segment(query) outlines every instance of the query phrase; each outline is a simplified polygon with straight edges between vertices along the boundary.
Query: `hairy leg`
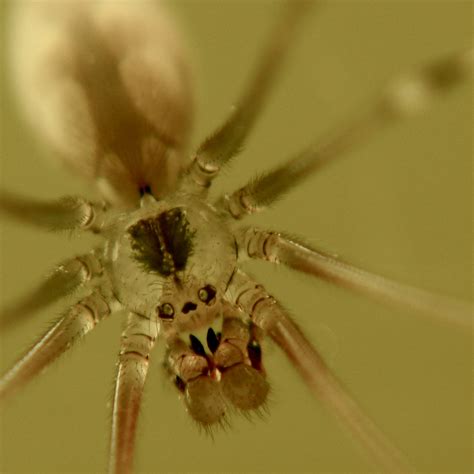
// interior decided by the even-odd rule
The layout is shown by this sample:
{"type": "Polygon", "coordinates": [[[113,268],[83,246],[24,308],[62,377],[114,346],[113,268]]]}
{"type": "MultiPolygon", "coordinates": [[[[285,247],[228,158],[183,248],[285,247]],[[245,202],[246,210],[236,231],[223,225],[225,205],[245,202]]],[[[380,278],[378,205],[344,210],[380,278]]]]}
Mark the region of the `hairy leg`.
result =
{"type": "Polygon", "coordinates": [[[240,258],[262,259],[274,263],[286,265],[294,269],[323,279],[337,285],[365,295],[385,303],[400,305],[415,310],[439,321],[466,328],[472,327],[474,309],[472,303],[433,293],[388,279],[382,276],[374,274],[324,252],[313,248],[286,237],[279,233],[266,231],[253,228],[243,229],[238,241],[240,258]]]}
{"type": "Polygon", "coordinates": [[[339,127],[325,139],[304,150],[283,164],[252,180],[244,186],[231,194],[223,196],[216,204],[234,219],[239,219],[264,209],[273,203],[289,190],[297,185],[311,174],[342,157],[358,146],[365,143],[375,135],[393,123],[419,112],[437,96],[452,89],[472,76],[473,51],[466,51],[448,56],[428,64],[411,74],[401,77],[391,83],[370,108],[347,123],[339,127]]]}
{"type": "Polygon", "coordinates": [[[32,379],[80,339],[93,329],[104,317],[108,316],[117,304],[111,295],[106,296],[96,291],[85,298],[70,308],[66,315],[59,319],[32,347],[0,379],[0,401],[32,379]]]}
{"type": "Polygon", "coordinates": [[[0,310],[0,330],[3,330],[65,296],[102,274],[102,264],[93,251],[87,254],[75,257],[65,261],[58,265],[44,281],[34,289],[17,301],[0,310]]]}
{"type": "Polygon", "coordinates": [[[53,201],[41,201],[17,195],[3,190],[0,193],[0,211],[8,216],[27,224],[32,224],[50,230],[88,230],[94,232],[99,232],[102,227],[106,210],[104,203],[93,203],[79,197],[66,197],[53,201]]]}
{"type": "Polygon", "coordinates": [[[153,321],[143,316],[133,313],[129,313],[126,327],[122,334],[113,405],[111,439],[109,461],[109,472],[116,474],[126,474],[132,472],[136,429],[143,391],[149,364],[149,356],[158,335],[158,329],[157,320],[153,321]]]}
{"type": "Polygon", "coordinates": [[[328,367],[318,352],[305,337],[301,331],[275,299],[267,293],[265,289],[242,272],[237,270],[228,289],[228,296],[231,302],[249,314],[254,324],[260,328],[275,341],[298,371],[314,395],[336,418],[342,427],[363,450],[373,464],[380,470],[384,472],[411,473],[413,469],[403,455],[386,437],[374,423],[362,410],[337,378],[328,367]]]}
{"type": "Polygon", "coordinates": [[[289,0],[285,2],[283,14],[273,31],[256,67],[250,81],[229,117],[200,145],[192,162],[185,173],[182,189],[200,194],[206,193],[207,189],[222,167],[238,154],[261,111],[273,83],[290,48],[293,39],[305,12],[312,2],[305,0],[294,1],[289,0]]]}

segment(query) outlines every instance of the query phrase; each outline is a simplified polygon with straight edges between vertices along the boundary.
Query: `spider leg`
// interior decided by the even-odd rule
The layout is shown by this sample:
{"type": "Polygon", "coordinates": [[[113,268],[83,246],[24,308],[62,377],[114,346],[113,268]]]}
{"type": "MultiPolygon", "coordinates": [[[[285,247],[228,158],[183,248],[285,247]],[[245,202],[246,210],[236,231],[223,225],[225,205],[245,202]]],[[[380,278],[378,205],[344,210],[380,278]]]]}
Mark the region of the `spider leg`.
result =
{"type": "Polygon", "coordinates": [[[217,205],[235,219],[240,219],[247,215],[257,212],[272,204],[286,192],[297,185],[312,173],[319,170],[358,146],[367,142],[377,133],[399,120],[419,112],[437,95],[449,91],[472,76],[473,58],[473,51],[467,51],[450,55],[428,64],[411,74],[401,77],[391,83],[370,108],[352,120],[338,128],[325,139],[304,150],[283,164],[252,180],[244,186],[231,194],[223,196],[218,200],[217,205]]]}
{"type": "Polygon", "coordinates": [[[104,317],[108,316],[117,304],[112,296],[105,296],[97,291],[91,294],[70,308],[65,316],[59,319],[13,366],[0,379],[0,401],[29,381],[44,369],[77,341],[94,328],[104,317]]]}
{"type": "Polygon", "coordinates": [[[36,312],[63,297],[69,294],[92,279],[102,274],[102,264],[93,251],[90,253],[67,260],[58,265],[50,275],[41,284],[17,301],[6,307],[0,310],[0,330],[3,330],[29,315],[36,312]]]}
{"type": "Polygon", "coordinates": [[[414,471],[403,455],[386,437],[368,416],[363,411],[326,364],[318,352],[305,337],[301,331],[275,299],[267,293],[265,289],[240,271],[236,271],[229,287],[228,294],[230,301],[236,305],[250,316],[254,324],[260,328],[275,341],[298,371],[314,395],[336,418],[344,430],[350,433],[354,441],[357,442],[372,463],[383,472],[409,473],[414,471]]]}
{"type": "Polygon", "coordinates": [[[27,224],[32,224],[50,230],[88,230],[99,233],[104,223],[105,205],[102,203],[93,203],[85,200],[79,197],[66,197],[53,201],[40,201],[1,190],[0,193],[0,211],[9,216],[27,224]]]}
{"type": "Polygon", "coordinates": [[[212,181],[218,174],[221,168],[239,153],[244,142],[252,129],[255,122],[262,109],[272,85],[276,78],[290,47],[304,14],[311,2],[287,0],[285,4],[284,12],[274,29],[247,86],[230,115],[199,147],[193,160],[186,171],[182,188],[189,192],[200,194],[205,194],[212,181]]]}
{"type": "Polygon", "coordinates": [[[337,285],[365,295],[385,303],[401,305],[418,311],[443,322],[467,328],[472,327],[474,306],[469,302],[436,294],[391,280],[382,276],[374,274],[328,254],[295,241],[279,233],[260,230],[253,228],[243,229],[239,241],[239,255],[244,258],[263,259],[277,264],[281,263],[294,269],[323,279],[337,285]]]}
{"type": "Polygon", "coordinates": [[[121,344],[113,405],[112,424],[109,464],[109,473],[123,474],[132,472],[136,428],[142,395],[149,364],[149,356],[158,335],[158,323],[136,313],[129,313],[126,327],[122,334],[121,344]]]}

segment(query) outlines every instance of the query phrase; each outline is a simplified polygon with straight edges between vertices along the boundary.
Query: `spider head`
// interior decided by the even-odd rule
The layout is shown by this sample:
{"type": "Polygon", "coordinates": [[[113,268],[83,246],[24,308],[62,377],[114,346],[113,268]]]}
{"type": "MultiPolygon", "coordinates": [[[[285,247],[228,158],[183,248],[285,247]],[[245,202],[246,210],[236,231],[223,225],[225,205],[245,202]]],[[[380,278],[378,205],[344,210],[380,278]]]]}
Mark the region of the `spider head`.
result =
{"type": "Polygon", "coordinates": [[[203,202],[182,198],[175,201],[159,201],[150,203],[146,208],[140,209],[117,232],[118,239],[109,243],[108,260],[112,282],[116,295],[132,311],[160,321],[163,329],[169,332],[191,331],[208,326],[220,313],[220,303],[235,267],[237,258],[234,237],[222,222],[221,218],[212,207],[203,202]]]}
{"type": "Polygon", "coordinates": [[[164,285],[161,299],[159,304],[156,309],[156,313],[165,331],[171,331],[179,333],[198,330],[204,327],[210,326],[214,320],[220,316],[222,308],[219,292],[215,285],[198,278],[193,275],[185,275],[182,280],[179,275],[174,275],[172,278],[168,279],[164,285]]]}

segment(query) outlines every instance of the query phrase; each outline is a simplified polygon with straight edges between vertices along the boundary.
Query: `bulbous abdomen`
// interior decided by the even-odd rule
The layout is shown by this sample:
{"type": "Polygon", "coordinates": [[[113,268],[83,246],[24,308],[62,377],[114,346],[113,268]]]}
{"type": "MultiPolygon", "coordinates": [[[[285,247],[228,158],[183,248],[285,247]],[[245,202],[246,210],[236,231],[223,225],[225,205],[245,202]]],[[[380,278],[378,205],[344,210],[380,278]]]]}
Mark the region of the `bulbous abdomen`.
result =
{"type": "Polygon", "coordinates": [[[189,70],[174,26],[159,3],[139,0],[132,2],[80,2],[64,1],[20,2],[13,7],[10,33],[12,82],[18,93],[20,104],[28,120],[41,137],[70,168],[88,179],[95,180],[105,198],[114,203],[132,205],[137,202],[141,188],[150,187],[155,196],[161,197],[173,189],[183,165],[183,158],[189,136],[192,114],[192,99],[189,70]]]}

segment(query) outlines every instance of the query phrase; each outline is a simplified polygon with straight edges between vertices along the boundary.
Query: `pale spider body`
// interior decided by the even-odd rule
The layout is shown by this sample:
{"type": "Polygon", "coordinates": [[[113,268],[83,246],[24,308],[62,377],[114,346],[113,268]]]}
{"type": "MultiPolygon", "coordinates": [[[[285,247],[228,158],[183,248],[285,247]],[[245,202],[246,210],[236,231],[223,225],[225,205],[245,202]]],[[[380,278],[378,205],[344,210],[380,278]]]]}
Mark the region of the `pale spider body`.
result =
{"type": "Polygon", "coordinates": [[[26,118],[59,159],[76,173],[95,183],[109,202],[122,205],[133,205],[137,196],[136,182],[150,185],[160,197],[173,189],[183,165],[193,114],[191,80],[188,62],[175,27],[160,2],[119,3],[111,2],[41,2],[16,6],[11,13],[10,43],[15,50],[10,73],[26,118]]]}
{"type": "MultiPolygon", "coordinates": [[[[190,299],[195,300],[199,289],[205,286],[205,281],[217,288],[221,295],[225,290],[225,286],[236,266],[236,256],[235,243],[232,233],[227,230],[215,210],[210,206],[184,195],[160,202],[149,202],[147,206],[132,213],[127,213],[125,218],[116,223],[111,230],[111,235],[106,244],[106,264],[112,285],[119,300],[127,304],[132,311],[154,318],[157,306],[156,302],[157,294],[166,295],[167,302],[177,307],[175,322],[177,331],[193,331],[193,320],[188,317],[181,317],[181,309],[190,299]],[[184,209],[186,213],[186,221],[191,229],[199,229],[199,235],[195,235],[183,279],[188,282],[175,289],[175,282],[156,271],[150,271],[142,262],[137,261],[133,246],[134,241],[130,236],[130,230],[139,223],[150,219],[154,219],[162,214],[172,213],[176,209],[184,209]]],[[[203,316],[203,322],[196,321],[196,329],[213,320],[203,316]]]]}
{"type": "MultiPolygon", "coordinates": [[[[111,227],[110,234],[106,236],[107,248],[105,263],[107,270],[107,279],[110,279],[115,291],[124,291],[123,296],[117,295],[119,299],[131,305],[142,304],[142,299],[137,292],[143,292],[144,299],[149,299],[147,309],[140,308],[140,312],[145,311],[151,312],[156,309],[156,300],[150,295],[156,285],[157,293],[163,283],[163,279],[144,271],[133,257],[130,248],[130,240],[127,230],[131,226],[144,217],[157,215],[168,209],[185,206],[190,214],[198,212],[200,207],[206,208],[208,204],[194,199],[188,205],[185,198],[173,197],[167,199],[164,205],[159,203],[132,212],[126,214],[124,219],[119,218],[117,224],[111,227]],[[141,283],[152,285],[150,291],[144,289],[141,283]],[[137,280],[137,285],[133,286],[132,280],[137,280]],[[119,252],[113,251],[114,246],[119,252]],[[116,276],[120,281],[116,281],[116,276]]],[[[173,293],[172,287],[167,290],[171,302],[174,302],[177,308],[182,307],[188,302],[193,299],[199,290],[211,277],[219,281],[216,265],[212,265],[213,270],[209,271],[199,267],[209,261],[209,252],[215,252],[215,247],[204,238],[195,240],[201,243],[205,258],[194,261],[190,268],[200,280],[194,284],[190,284],[185,287],[189,292],[173,293]]],[[[229,259],[229,265],[223,265],[224,273],[229,272],[236,264],[232,261],[234,254],[230,252],[230,244],[228,252],[223,252],[229,259]]],[[[310,469],[319,469],[319,464],[314,461],[305,465],[310,469]]],[[[208,326],[215,315],[212,315],[202,321],[204,328],[208,326]]],[[[219,237],[223,243],[226,239],[231,240],[230,235],[234,236],[234,233],[224,232],[227,237],[219,237]]],[[[201,323],[188,327],[181,327],[181,329],[194,331],[201,323]]],[[[214,217],[217,221],[216,230],[221,229],[222,224],[216,214],[214,217]]],[[[151,469],[162,469],[161,465],[158,461],[151,469]]],[[[166,469],[174,469],[176,465],[172,461],[168,468],[162,467],[166,469]]],[[[156,401],[149,399],[148,407],[156,401]]],[[[279,405],[285,401],[278,397],[279,405]]],[[[211,209],[204,211],[213,215],[211,209]]],[[[189,469],[197,468],[194,463],[189,469]]],[[[193,222],[195,227],[200,228],[197,223],[193,222]]],[[[192,218],[190,215],[189,219],[191,225],[192,218]]],[[[159,451],[156,457],[160,457],[159,451]]],[[[182,459],[176,462],[182,463],[182,459]]],[[[313,302],[311,308],[315,307],[313,302]]],[[[216,468],[211,466],[210,470],[216,468]]],[[[244,443],[244,439],[239,441],[244,443]]],[[[299,317],[300,321],[305,322],[299,317]]]]}

